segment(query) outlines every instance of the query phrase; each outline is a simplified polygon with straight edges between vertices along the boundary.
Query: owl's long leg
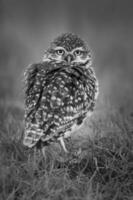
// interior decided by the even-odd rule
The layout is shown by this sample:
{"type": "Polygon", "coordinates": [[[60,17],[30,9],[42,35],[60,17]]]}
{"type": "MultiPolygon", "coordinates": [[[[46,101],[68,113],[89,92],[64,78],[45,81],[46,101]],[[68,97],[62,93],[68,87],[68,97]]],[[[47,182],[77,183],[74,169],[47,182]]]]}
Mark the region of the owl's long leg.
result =
{"type": "Polygon", "coordinates": [[[42,154],[44,158],[46,158],[45,147],[43,145],[42,150],[42,154]]]}
{"type": "Polygon", "coordinates": [[[38,148],[34,147],[33,154],[33,162],[34,166],[36,166],[37,160],[37,149],[38,148]]]}
{"type": "Polygon", "coordinates": [[[61,144],[61,145],[66,153],[68,153],[68,149],[67,151],[63,138],[64,137],[60,137],[59,140],[61,144]]]}

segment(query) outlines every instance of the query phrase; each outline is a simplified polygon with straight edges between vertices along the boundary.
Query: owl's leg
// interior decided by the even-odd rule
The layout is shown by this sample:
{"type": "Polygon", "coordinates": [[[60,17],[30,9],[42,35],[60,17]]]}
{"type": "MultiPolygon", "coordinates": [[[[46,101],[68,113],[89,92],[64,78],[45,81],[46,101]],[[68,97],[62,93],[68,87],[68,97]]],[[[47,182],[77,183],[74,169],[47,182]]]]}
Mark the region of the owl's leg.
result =
{"type": "Polygon", "coordinates": [[[67,153],[69,153],[67,149],[66,148],[63,138],[64,137],[60,137],[59,140],[61,144],[61,146],[62,146],[64,151],[67,153]]]}
{"type": "Polygon", "coordinates": [[[78,157],[82,152],[82,148],[80,147],[77,152],[78,157]]]}
{"type": "Polygon", "coordinates": [[[33,154],[33,162],[34,166],[36,166],[37,160],[37,149],[38,148],[34,147],[33,154]]]}
{"type": "Polygon", "coordinates": [[[44,158],[46,158],[45,147],[43,145],[42,150],[42,154],[44,158]]]}

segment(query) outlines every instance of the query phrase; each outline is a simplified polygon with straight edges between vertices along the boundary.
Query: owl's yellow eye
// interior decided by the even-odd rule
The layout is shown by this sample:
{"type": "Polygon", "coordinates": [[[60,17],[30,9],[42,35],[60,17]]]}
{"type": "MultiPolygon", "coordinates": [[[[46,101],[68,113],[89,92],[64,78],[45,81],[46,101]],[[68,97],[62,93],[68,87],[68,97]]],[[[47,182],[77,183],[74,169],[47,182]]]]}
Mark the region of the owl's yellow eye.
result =
{"type": "Polygon", "coordinates": [[[57,51],[56,49],[56,54],[60,55],[64,55],[65,52],[63,51],[65,50],[59,49],[57,51]]]}
{"type": "Polygon", "coordinates": [[[74,51],[74,53],[76,56],[80,56],[82,53],[82,51],[81,50],[78,50],[74,51]]]}

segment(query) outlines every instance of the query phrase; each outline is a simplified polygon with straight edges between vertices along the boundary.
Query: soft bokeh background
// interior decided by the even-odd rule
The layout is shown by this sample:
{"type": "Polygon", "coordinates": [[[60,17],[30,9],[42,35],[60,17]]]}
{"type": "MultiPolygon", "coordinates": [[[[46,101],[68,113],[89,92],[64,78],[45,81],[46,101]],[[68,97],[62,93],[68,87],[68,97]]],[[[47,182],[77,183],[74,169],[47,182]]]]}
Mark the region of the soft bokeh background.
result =
{"type": "Polygon", "coordinates": [[[133,96],[133,67],[132,65],[133,59],[133,0],[87,0],[40,0],[0,0],[0,99],[17,102],[22,102],[21,105],[23,105],[23,97],[22,86],[23,72],[25,68],[29,63],[38,62],[42,58],[44,50],[47,48],[51,40],[59,34],[63,32],[75,32],[82,36],[89,44],[93,52],[93,63],[100,85],[99,105],[104,105],[105,101],[117,106],[124,105],[132,106],[133,96]]]}

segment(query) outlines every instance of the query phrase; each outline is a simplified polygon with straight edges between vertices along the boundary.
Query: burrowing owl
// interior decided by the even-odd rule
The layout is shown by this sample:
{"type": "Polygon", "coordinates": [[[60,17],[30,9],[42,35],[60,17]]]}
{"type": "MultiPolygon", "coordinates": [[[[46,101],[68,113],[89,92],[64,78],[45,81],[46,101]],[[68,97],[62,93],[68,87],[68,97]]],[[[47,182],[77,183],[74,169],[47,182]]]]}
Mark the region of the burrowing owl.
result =
{"type": "Polygon", "coordinates": [[[92,61],[90,49],[88,47],[85,42],[76,35],[71,33],[65,33],[58,37],[51,43],[50,47],[44,54],[42,62],[38,63],[32,64],[26,69],[25,74],[25,131],[24,135],[23,144],[31,148],[40,144],[44,146],[50,144],[59,140],[64,150],[67,152],[63,138],[69,137],[70,135],[82,125],[86,117],[92,113],[98,93],[98,83],[93,69],[91,66],[91,61],[92,61]]]}

